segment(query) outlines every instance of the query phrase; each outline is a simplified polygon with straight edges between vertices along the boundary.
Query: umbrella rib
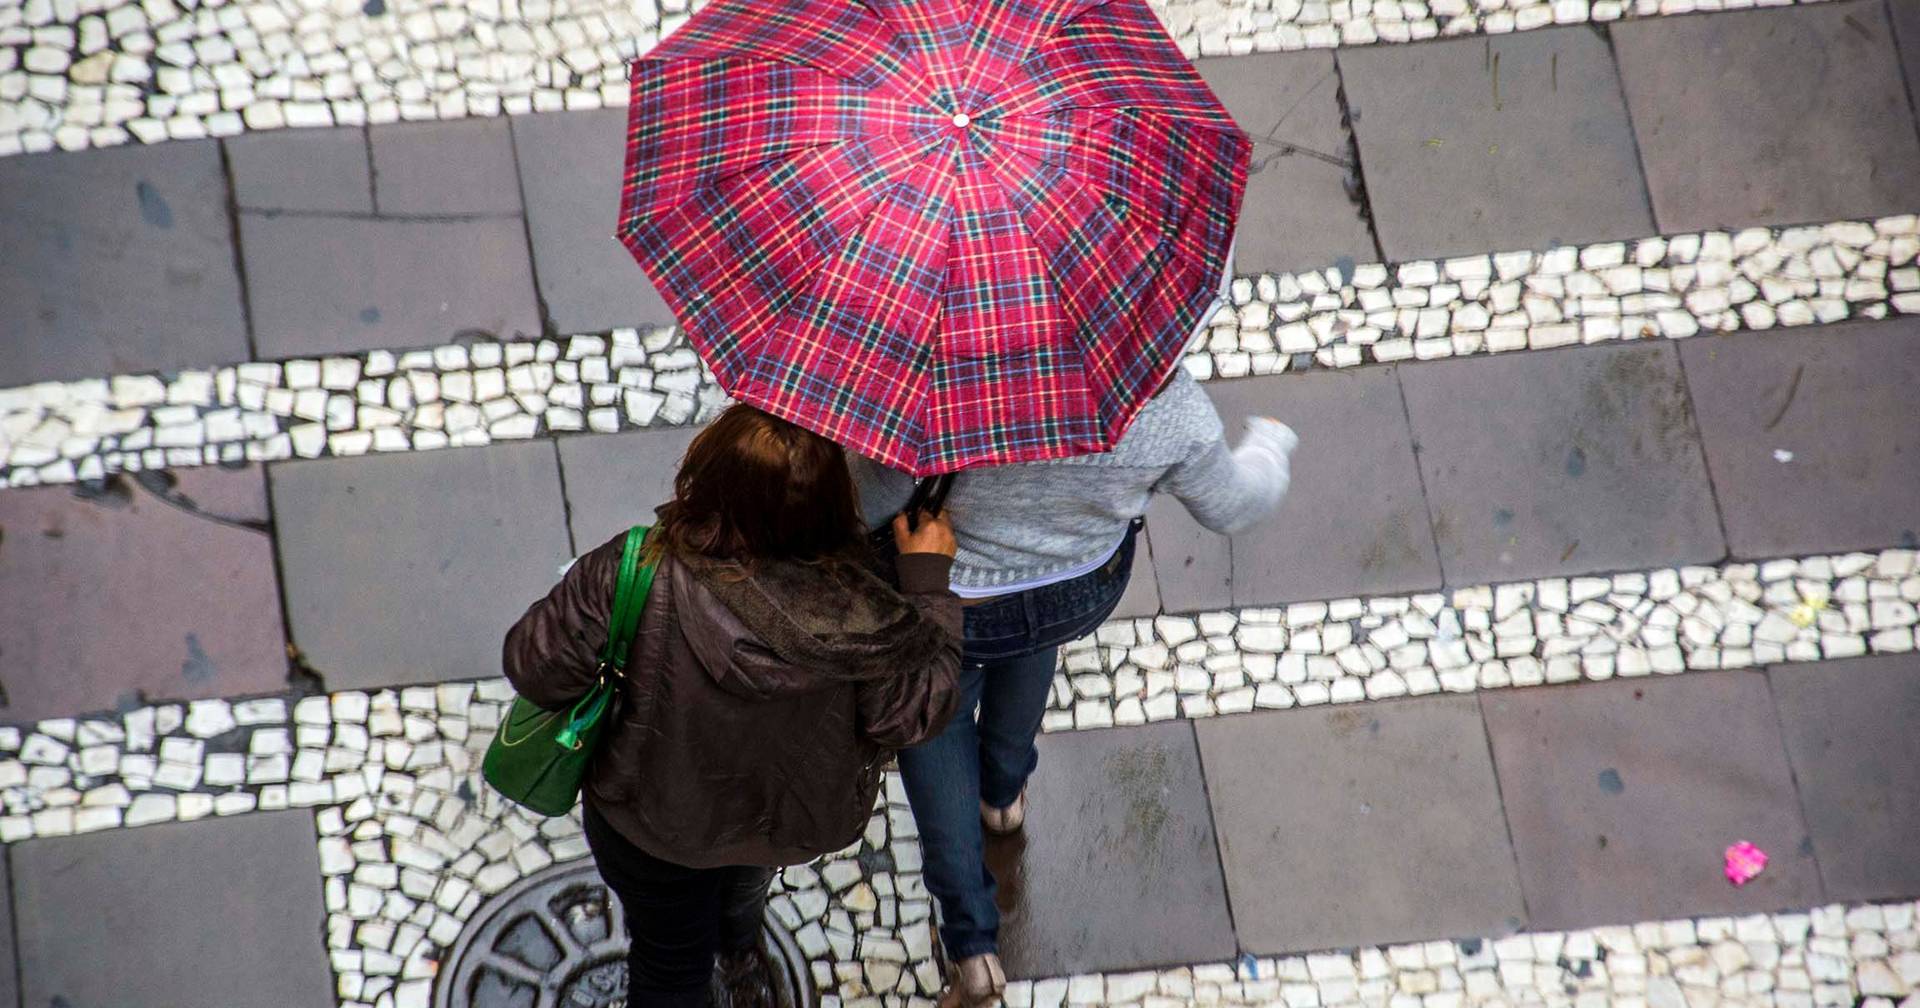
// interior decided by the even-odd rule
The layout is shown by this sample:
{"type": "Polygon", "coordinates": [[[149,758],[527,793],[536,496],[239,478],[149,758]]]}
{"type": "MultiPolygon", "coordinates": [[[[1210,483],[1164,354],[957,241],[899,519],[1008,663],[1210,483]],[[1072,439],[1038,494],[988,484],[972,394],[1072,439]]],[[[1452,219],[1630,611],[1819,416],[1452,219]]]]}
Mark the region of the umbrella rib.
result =
{"type": "MultiPolygon", "coordinates": [[[[1073,347],[1081,360],[1080,373],[1086,373],[1087,353],[1080,335],[1086,324],[1086,319],[1077,318],[1077,312],[1069,299],[1056,295],[1065,288],[1054,271],[1053,258],[1042,244],[1025,215],[1015,208],[1013,216],[1026,236],[1030,245],[1037,253],[1052,282],[1052,287],[1063,316],[1075,323],[1073,347]]],[[[1086,400],[1084,405],[1089,415],[1098,415],[1097,405],[1093,400],[1090,382],[1082,381],[1081,391],[1086,400]]],[[[1090,182],[1062,166],[1065,174],[1073,178],[1087,188],[1097,188],[1090,182]]],[[[995,172],[996,181],[999,175],[995,172]]]]}
{"type": "MultiPolygon", "coordinates": [[[[821,269],[813,275],[809,284],[804,287],[796,287],[786,293],[769,324],[759,337],[763,340],[771,337],[772,332],[786,319],[790,304],[802,294],[810,290],[830,274],[830,269],[821,269]]],[[[853,236],[865,231],[867,226],[905,182],[905,171],[876,200],[855,225],[847,230],[848,240],[853,236]]],[[[939,130],[932,130],[936,134],[933,144],[919,155],[923,158],[947,139],[939,130]]],[[[833,261],[837,262],[844,245],[844,239],[842,245],[836,248],[833,261]]]]}
{"type": "Polygon", "coordinates": [[[799,69],[817,73],[826,78],[846,84],[867,100],[888,103],[902,113],[913,114],[918,107],[898,96],[876,92],[877,84],[865,82],[815,64],[796,59],[760,55],[732,50],[726,50],[719,53],[706,55],[676,54],[663,56],[651,54],[640,57],[634,64],[649,62],[664,66],[684,62],[700,65],[732,62],[799,69]]]}
{"type": "MultiPolygon", "coordinates": [[[[1086,106],[1078,107],[1096,111],[1116,110],[1114,118],[1123,118],[1133,116],[1149,117],[1163,121],[1170,130],[1183,131],[1228,132],[1223,129],[1171,115],[1162,110],[1113,106],[1086,106]]],[[[1058,160],[1028,154],[1040,163],[1056,167],[1100,193],[1122,199],[1130,205],[1134,205],[1134,201],[1126,199],[1124,194],[1110,190],[1106,186],[1072,170],[1064,160],[1058,160]]],[[[1023,113],[1009,118],[1045,118],[1038,114],[1023,113]]],[[[1018,145],[1008,145],[1019,151],[1018,145]]]]}
{"type": "MultiPolygon", "coordinates": [[[[714,53],[671,53],[662,55],[657,51],[641,56],[635,63],[653,63],[664,65],[681,62],[701,64],[732,61],[799,68],[814,71],[824,76],[859,88],[862,94],[873,95],[873,86],[854,78],[819,65],[799,59],[761,55],[730,48],[714,53]]],[[[886,95],[877,95],[877,99],[892,101],[896,100],[886,95]]]]}
{"type": "Polygon", "coordinates": [[[630,234],[641,224],[665,213],[677,209],[690,199],[711,192],[724,183],[763,169],[782,166],[811,153],[844,145],[867,137],[846,137],[830,141],[787,148],[763,160],[754,161],[703,180],[698,184],[685,190],[671,203],[652,203],[645,212],[636,212],[624,221],[622,231],[630,234]]]}
{"type": "MultiPolygon", "coordinates": [[[[1131,208],[1137,206],[1136,201],[1129,199],[1125,193],[1116,191],[1074,169],[1063,160],[1054,160],[1027,154],[1023,150],[1022,154],[1043,165],[1054,167],[1086,189],[1107,197],[1119,200],[1131,208]]],[[[1020,148],[1009,143],[1017,152],[1020,148]]],[[[999,141],[987,140],[990,144],[999,141]]]]}
{"type": "MultiPolygon", "coordinates": [[[[1040,163],[1054,165],[1067,177],[1072,179],[1085,190],[1122,200],[1132,207],[1133,201],[1062,163],[1036,158],[1040,163]]],[[[1060,278],[1054,274],[1052,257],[1045,250],[1024,214],[1015,214],[1033,247],[1038,250],[1056,290],[1063,289],[1060,278]]],[[[1147,231],[1130,216],[1117,219],[1120,226],[1127,227],[1138,237],[1157,247],[1166,242],[1166,234],[1147,231]]],[[[1060,302],[1064,313],[1075,323],[1075,336],[1079,337],[1090,326],[1090,320],[1080,316],[1071,300],[1062,298],[1060,302]]],[[[1076,338],[1075,347],[1085,361],[1088,349],[1083,338],[1076,338]]],[[[1093,409],[1094,403],[1088,402],[1089,410],[1093,409]]],[[[1179,120],[1170,120],[1176,125],[1180,125],[1179,120]]],[[[1086,389],[1091,396],[1091,385],[1086,389]]]]}
{"type": "Polygon", "coordinates": [[[1094,10],[1109,5],[1113,0],[1092,0],[1070,16],[1051,26],[1046,36],[1037,39],[1019,59],[1011,62],[1008,71],[1001,77],[989,83],[983,82],[977,90],[983,94],[993,94],[999,91],[1010,77],[1035,58],[1039,50],[1059,32],[1094,10]]]}
{"type": "Polygon", "coordinates": [[[1001,120],[1042,119],[1071,111],[1112,111],[1117,115],[1130,113],[1162,119],[1176,127],[1221,132],[1242,129],[1235,123],[1221,124],[1197,119],[1192,114],[1202,110],[1176,106],[1159,106],[1113,102],[1082,104],[1063,104],[1005,114],[1001,120]]]}
{"type": "Polygon", "coordinates": [[[674,203],[654,206],[644,213],[637,213],[627,221],[623,231],[629,234],[633,227],[681,205],[687,200],[711,191],[723,183],[771,167],[783,165],[810,153],[854,143],[890,138],[908,133],[938,130],[935,124],[922,127],[902,126],[876,132],[859,134],[821,143],[804,145],[786,149],[767,159],[752,162],[705,180],[699,185],[685,191],[674,203]]]}
{"type": "Polygon", "coordinates": [[[868,0],[853,0],[854,4],[864,10],[886,31],[896,50],[903,52],[910,57],[919,70],[922,82],[933,89],[933,94],[938,92],[940,78],[934,72],[929,55],[925,53],[904,34],[902,27],[897,25],[868,0]]]}

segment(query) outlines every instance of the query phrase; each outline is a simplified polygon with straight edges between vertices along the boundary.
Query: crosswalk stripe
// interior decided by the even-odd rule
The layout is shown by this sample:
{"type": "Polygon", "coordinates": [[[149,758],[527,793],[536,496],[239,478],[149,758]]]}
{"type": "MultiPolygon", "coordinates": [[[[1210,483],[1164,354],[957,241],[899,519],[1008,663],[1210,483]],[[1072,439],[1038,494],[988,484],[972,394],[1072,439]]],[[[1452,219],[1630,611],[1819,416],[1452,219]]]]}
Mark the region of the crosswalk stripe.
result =
{"type": "MultiPolygon", "coordinates": [[[[353,14],[277,0],[246,0],[203,11],[150,0],[105,6],[40,2],[27,2],[0,30],[0,44],[27,46],[19,62],[0,65],[0,155],[215,137],[286,128],[344,126],[623,106],[627,99],[626,64],[687,20],[690,5],[682,0],[590,1],[522,7],[475,0],[429,6],[416,0],[368,0],[353,14]]],[[[1155,0],[1153,6],[1181,50],[1191,57],[1396,43],[1700,12],[1818,2],[1797,0],[1155,0]]]]}
{"type": "MultiPolygon", "coordinates": [[[[1201,379],[1471,356],[1594,343],[1773,329],[1920,313],[1920,216],[1905,214],[1870,220],[1658,236],[1632,241],[1241,277],[1231,285],[1232,297],[1185,361],[1201,379]]],[[[725,399],[676,328],[667,326],[503,343],[486,341],[328,357],[252,362],[160,375],[139,373],[0,389],[0,482],[13,487],[95,480],[120,471],[430,450],[580,432],[605,433],[698,422],[725,399]]]]}
{"type": "MultiPolygon", "coordinates": [[[[1409,595],[1321,600],[1280,607],[1113,620],[1064,650],[1044,729],[1063,732],[1322,704],[1362,703],[1406,696],[1653,676],[1913,651],[1920,593],[1920,550],[1886,550],[1528,581],[1409,595]]],[[[512,691],[502,679],[290,698],[279,696],[150,704],[120,715],[50,718],[25,727],[0,726],[0,843],[216,815],[348,803],[379,793],[388,774],[400,775],[409,789],[430,779],[451,790],[453,777],[467,774],[512,691]]]]}

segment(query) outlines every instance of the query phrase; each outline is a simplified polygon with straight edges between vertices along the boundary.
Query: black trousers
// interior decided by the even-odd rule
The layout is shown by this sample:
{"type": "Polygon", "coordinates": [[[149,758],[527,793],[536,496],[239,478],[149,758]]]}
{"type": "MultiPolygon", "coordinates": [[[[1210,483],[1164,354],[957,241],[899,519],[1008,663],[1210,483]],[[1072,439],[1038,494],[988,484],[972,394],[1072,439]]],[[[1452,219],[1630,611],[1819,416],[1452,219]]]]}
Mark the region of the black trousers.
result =
{"type": "Polygon", "coordinates": [[[628,958],[628,1005],[632,1008],[706,1008],[716,953],[746,950],[759,942],[773,868],[747,866],[695,869],[654,858],[625,839],[589,805],[584,807],[584,833],[599,873],[621,902],[630,942],[628,958]]]}

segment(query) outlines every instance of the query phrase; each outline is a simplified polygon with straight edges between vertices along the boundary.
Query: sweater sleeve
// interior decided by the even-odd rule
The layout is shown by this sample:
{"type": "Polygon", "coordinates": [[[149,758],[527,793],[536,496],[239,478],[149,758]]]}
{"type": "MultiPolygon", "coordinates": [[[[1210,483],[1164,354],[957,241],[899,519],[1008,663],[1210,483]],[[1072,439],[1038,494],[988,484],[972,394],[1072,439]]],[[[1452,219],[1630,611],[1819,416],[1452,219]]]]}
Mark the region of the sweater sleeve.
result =
{"type": "Polygon", "coordinates": [[[849,451],[845,455],[857,492],[863,520],[870,528],[880,528],[904,507],[913,492],[914,480],[909,475],[849,451]]]}
{"type": "Polygon", "coordinates": [[[1223,438],[1207,442],[1193,455],[1171,468],[1156,487],[1174,494],[1201,525],[1219,534],[1230,535],[1243,531],[1275,510],[1290,484],[1290,453],[1297,444],[1297,435],[1286,425],[1266,417],[1248,418],[1242,444],[1229,451],[1223,438]]]}

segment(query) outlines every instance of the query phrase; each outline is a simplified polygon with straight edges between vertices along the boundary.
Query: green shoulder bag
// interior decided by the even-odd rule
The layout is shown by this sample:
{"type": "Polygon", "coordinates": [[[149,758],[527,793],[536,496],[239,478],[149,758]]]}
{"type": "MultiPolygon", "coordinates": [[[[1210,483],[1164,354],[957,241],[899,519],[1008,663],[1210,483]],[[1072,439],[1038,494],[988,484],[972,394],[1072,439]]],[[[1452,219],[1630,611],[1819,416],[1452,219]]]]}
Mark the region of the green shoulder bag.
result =
{"type": "Polygon", "coordinates": [[[584,776],[618,686],[615,680],[624,680],[629,653],[655,573],[654,564],[641,565],[640,552],[649,528],[635,525],[626,535],[609,621],[608,641],[600,652],[595,685],[568,710],[544,710],[522,697],[515,698],[484,756],[481,770],[486,781],[508,798],[544,816],[559,816],[570,812],[578,800],[584,776]]]}

